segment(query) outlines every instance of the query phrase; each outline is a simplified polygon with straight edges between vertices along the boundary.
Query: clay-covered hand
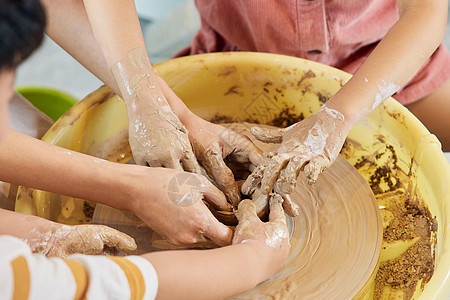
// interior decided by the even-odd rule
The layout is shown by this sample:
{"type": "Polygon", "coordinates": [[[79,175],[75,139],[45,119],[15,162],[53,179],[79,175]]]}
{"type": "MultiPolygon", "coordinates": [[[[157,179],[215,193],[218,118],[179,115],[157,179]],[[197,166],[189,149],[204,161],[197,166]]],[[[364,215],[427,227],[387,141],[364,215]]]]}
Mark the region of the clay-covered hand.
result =
{"type": "Polygon", "coordinates": [[[272,273],[279,269],[285,260],[290,250],[289,234],[285,216],[282,205],[283,199],[277,194],[272,194],[269,203],[270,206],[269,221],[265,223],[260,220],[256,213],[256,207],[254,202],[250,200],[242,200],[239,205],[236,215],[238,221],[233,238],[233,244],[248,243],[259,243],[262,249],[268,251],[272,273]]]}
{"type": "Polygon", "coordinates": [[[230,206],[227,202],[225,195],[205,177],[199,174],[161,168],[145,168],[144,170],[151,182],[141,180],[135,186],[133,193],[136,201],[130,201],[129,210],[135,214],[146,224],[170,243],[179,246],[194,246],[212,241],[221,246],[231,244],[232,230],[218,221],[207,207],[205,202],[218,210],[230,210],[230,206]],[[152,200],[148,201],[150,196],[152,200]]]}
{"type": "Polygon", "coordinates": [[[112,73],[126,105],[129,123],[129,141],[135,162],[139,165],[148,165],[152,167],[163,167],[199,173],[200,168],[192,150],[187,131],[168,103],[159,82],[159,78],[152,68],[145,48],[138,48],[129,52],[127,56],[112,68],[112,73]]]}
{"type": "Polygon", "coordinates": [[[71,226],[52,223],[49,228],[39,228],[30,232],[25,239],[33,253],[40,253],[49,256],[55,256],[64,258],[72,254],[78,253],[90,255],[94,255],[109,254],[119,250],[126,254],[136,250],[137,246],[133,238],[119,231],[103,225],[77,225],[71,226]]]}
{"type": "Polygon", "coordinates": [[[304,120],[284,129],[269,129],[258,127],[252,127],[251,132],[258,140],[268,143],[282,143],[275,153],[265,153],[262,161],[247,179],[242,188],[242,192],[247,195],[253,194],[258,188],[266,198],[273,190],[283,196],[285,211],[291,216],[297,215],[297,206],[291,200],[289,196],[293,191],[300,171],[304,171],[309,183],[314,183],[320,174],[334,162],[340,151],[350,128],[347,124],[343,114],[336,110],[328,108],[325,104],[316,113],[304,120]]]}
{"type": "Polygon", "coordinates": [[[232,130],[219,125],[208,122],[193,114],[184,121],[189,130],[189,136],[197,159],[204,168],[209,176],[216,184],[219,189],[224,192],[228,200],[233,206],[237,206],[240,201],[240,193],[239,188],[235,181],[235,178],[232,172],[225,163],[224,159],[226,159],[231,163],[238,166],[246,170],[253,170],[260,162],[262,158],[262,151],[246,136],[237,133],[232,130]]]}

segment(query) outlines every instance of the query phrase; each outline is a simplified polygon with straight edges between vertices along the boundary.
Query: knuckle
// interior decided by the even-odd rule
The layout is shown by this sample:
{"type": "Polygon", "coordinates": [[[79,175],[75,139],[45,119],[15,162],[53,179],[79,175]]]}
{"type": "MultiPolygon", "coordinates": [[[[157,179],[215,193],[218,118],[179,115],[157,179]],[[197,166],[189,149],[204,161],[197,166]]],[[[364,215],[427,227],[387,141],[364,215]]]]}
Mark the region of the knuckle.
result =
{"type": "Polygon", "coordinates": [[[202,230],[203,224],[203,218],[197,215],[190,220],[191,229],[195,231],[202,230]]]}
{"type": "Polygon", "coordinates": [[[206,222],[200,222],[197,227],[197,231],[195,232],[204,232],[208,231],[209,227],[208,223],[207,225],[206,222]]]}
{"type": "Polygon", "coordinates": [[[209,220],[208,216],[204,213],[202,212],[198,212],[198,213],[192,216],[189,221],[189,229],[188,233],[195,236],[194,232],[195,233],[197,233],[200,231],[206,231],[207,227],[209,226],[207,221],[209,220]]]}

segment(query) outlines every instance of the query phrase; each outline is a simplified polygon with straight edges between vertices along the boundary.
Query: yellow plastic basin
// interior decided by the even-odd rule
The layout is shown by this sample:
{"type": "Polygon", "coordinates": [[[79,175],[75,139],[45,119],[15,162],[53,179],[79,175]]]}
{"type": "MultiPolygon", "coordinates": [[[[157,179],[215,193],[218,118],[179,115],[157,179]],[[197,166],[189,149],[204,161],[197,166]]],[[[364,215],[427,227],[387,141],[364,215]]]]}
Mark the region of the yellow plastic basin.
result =
{"type": "MultiPolygon", "coordinates": [[[[321,64],[286,56],[257,53],[215,53],[179,58],[159,64],[155,68],[188,107],[203,118],[220,120],[227,116],[239,121],[249,120],[264,123],[274,119],[284,109],[303,117],[311,115],[350,78],[349,74],[321,64]]],[[[423,299],[446,299],[450,293],[450,167],[441,150],[439,141],[405,108],[390,97],[366,118],[355,126],[349,135],[349,142],[341,154],[354,165],[375,153],[386,153],[387,149],[396,154],[386,156],[382,159],[375,158],[358,171],[371,185],[376,195],[393,192],[399,182],[405,192],[428,207],[438,226],[434,237],[436,267],[432,278],[422,291],[419,287],[413,297],[423,299]],[[374,186],[373,175],[384,164],[391,168],[392,176],[374,186]]],[[[120,98],[112,94],[108,88],[102,87],[78,103],[57,121],[44,137],[44,141],[64,147],[119,162],[126,162],[130,157],[130,150],[126,141],[127,119],[124,104],[120,98]]],[[[71,224],[89,221],[90,204],[85,201],[20,187],[15,210],[71,224]]],[[[370,287],[359,296],[367,299],[373,297],[370,287]]],[[[386,259],[386,253],[382,252],[382,259],[386,259]]]]}

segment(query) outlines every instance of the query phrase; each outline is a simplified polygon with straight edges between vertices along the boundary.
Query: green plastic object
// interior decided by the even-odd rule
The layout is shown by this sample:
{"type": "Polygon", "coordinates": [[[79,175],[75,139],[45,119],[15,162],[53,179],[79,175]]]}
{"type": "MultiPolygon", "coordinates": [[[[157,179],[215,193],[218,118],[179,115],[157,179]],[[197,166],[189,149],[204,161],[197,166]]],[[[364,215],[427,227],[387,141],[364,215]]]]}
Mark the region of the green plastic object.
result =
{"type": "Polygon", "coordinates": [[[62,115],[76,103],[78,102],[78,99],[67,93],[56,89],[51,88],[30,86],[24,87],[16,87],[16,91],[33,104],[37,108],[48,116],[55,121],[59,119],[62,115]]]}

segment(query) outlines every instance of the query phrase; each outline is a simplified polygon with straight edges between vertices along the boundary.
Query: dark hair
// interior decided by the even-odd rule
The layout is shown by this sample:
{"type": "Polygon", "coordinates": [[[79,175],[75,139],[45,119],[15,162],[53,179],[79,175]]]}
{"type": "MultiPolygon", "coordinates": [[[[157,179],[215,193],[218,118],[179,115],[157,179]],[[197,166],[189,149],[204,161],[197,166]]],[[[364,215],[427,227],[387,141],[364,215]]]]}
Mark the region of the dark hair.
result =
{"type": "Polygon", "coordinates": [[[45,25],[45,12],[39,0],[0,0],[0,70],[7,69],[14,69],[23,61],[30,56],[33,51],[41,44],[43,37],[43,33],[45,25]]]}

